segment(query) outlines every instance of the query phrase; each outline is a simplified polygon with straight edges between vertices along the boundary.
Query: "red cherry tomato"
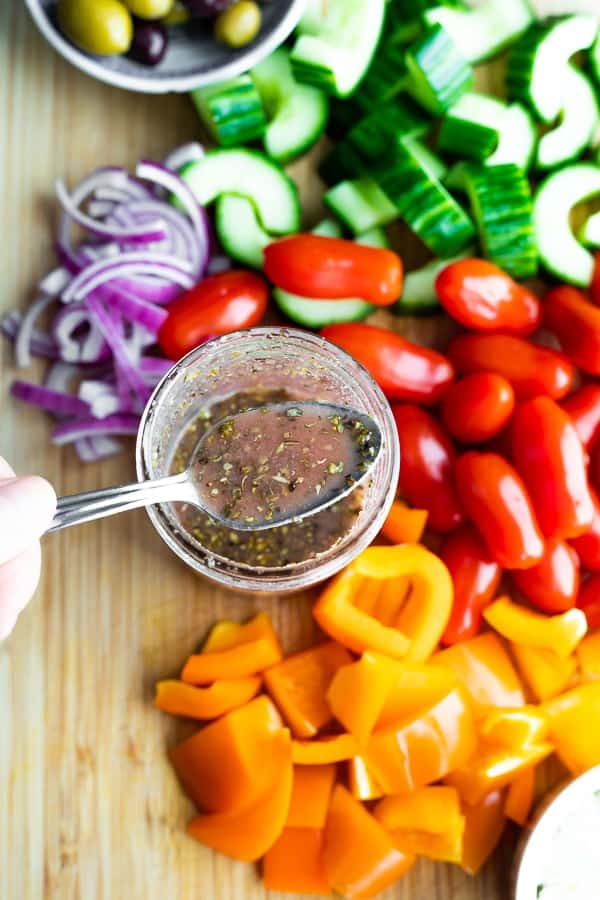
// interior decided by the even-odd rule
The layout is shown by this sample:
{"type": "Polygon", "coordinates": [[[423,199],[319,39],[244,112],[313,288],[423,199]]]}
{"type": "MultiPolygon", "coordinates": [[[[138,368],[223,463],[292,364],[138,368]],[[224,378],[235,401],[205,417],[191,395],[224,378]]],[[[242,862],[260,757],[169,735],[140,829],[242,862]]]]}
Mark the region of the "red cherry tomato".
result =
{"type": "Polygon", "coordinates": [[[594,375],[600,375],[600,309],[589,301],[581,291],[569,286],[559,286],[548,292],[544,298],[544,324],[557,338],[563,351],[573,363],[585,372],[594,375]]]}
{"type": "Polygon", "coordinates": [[[510,383],[503,377],[491,372],[474,372],[457,381],[449,388],[442,401],[441,412],[442,419],[448,431],[458,440],[464,443],[475,443],[488,440],[501,431],[509,421],[514,407],[514,392],[510,383]]]}
{"type": "Polygon", "coordinates": [[[591,494],[594,505],[594,517],[589,529],[578,537],[571,540],[571,545],[578,555],[582,568],[593,571],[600,571],[600,500],[594,490],[590,489],[591,494]]]}
{"type": "Polygon", "coordinates": [[[600,628],[600,573],[594,573],[587,578],[582,584],[579,591],[576,604],[577,607],[585,612],[589,629],[600,628]]]}
{"type": "Polygon", "coordinates": [[[561,407],[548,397],[539,396],[517,406],[512,420],[512,457],[516,468],[525,482],[530,495],[542,530],[546,536],[566,539],[576,537],[590,528],[594,515],[594,504],[588,487],[585,451],[571,420],[561,407]]]}
{"type": "Polygon", "coordinates": [[[544,556],[538,564],[528,569],[511,573],[514,583],[524,596],[535,606],[548,613],[560,613],[574,607],[579,588],[579,561],[576,553],[570,545],[558,539],[551,538],[546,543],[544,556]]]}
{"type": "Polygon", "coordinates": [[[454,369],[446,357],[436,351],[416,345],[397,334],[386,329],[362,323],[349,323],[328,326],[321,331],[322,336],[346,351],[366,367],[390,400],[406,400],[429,404],[437,403],[454,377],[454,369]]]}
{"type": "Polygon", "coordinates": [[[441,271],[436,280],[435,289],[442,305],[451,317],[468,328],[479,331],[497,331],[524,336],[530,335],[538,327],[541,316],[540,303],[536,296],[514,280],[495,264],[483,259],[469,258],[454,262],[441,271]]]}
{"type": "Polygon", "coordinates": [[[456,454],[451,441],[439,423],[429,413],[414,405],[394,405],[393,410],[400,443],[400,489],[411,505],[428,511],[428,524],[434,531],[447,532],[461,524],[464,516],[454,485],[453,468],[456,454]]]}
{"type": "Polygon", "coordinates": [[[460,499],[466,512],[483,538],[492,556],[500,566],[510,569],[528,568],[539,562],[544,555],[544,542],[527,489],[516,470],[502,457],[496,454],[471,451],[458,458],[455,467],[455,477],[460,499]]]}
{"type": "Polygon", "coordinates": [[[241,270],[230,270],[205,279],[189,291],[177,298],[168,308],[168,315],[159,332],[158,338],[162,350],[169,359],[177,360],[201,343],[206,338],[252,327],[260,323],[266,311],[268,302],[268,289],[263,279],[252,272],[241,270]]]}
{"type": "Polygon", "coordinates": [[[587,384],[572,393],[561,402],[562,409],[568,414],[572,421],[583,445],[588,451],[600,433],[600,385],[594,384],[587,384]]]}
{"type": "Polygon", "coordinates": [[[600,494],[600,442],[598,442],[591,452],[589,460],[588,473],[589,481],[594,489],[600,494]]]}
{"type": "Polygon", "coordinates": [[[507,379],[512,385],[517,399],[523,399],[542,394],[558,399],[566,395],[572,386],[574,374],[573,367],[564,354],[532,343],[515,336],[498,334],[463,334],[452,340],[446,351],[459,372],[493,371],[507,379]]]}
{"type": "Polygon", "coordinates": [[[350,297],[357,297],[377,305],[388,305],[395,302],[401,295],[403,280],[402,262],[397,254],[387,249],[366,246],[352,241],[310,234],[301,234],[283,238],[268,245],[264,251],[264,270],[269,279],[281,289],[303,296],[322,299],[342,299],[350,297]]]}
{"type": "Polygon", "coordinates": [[[450,571],[454,587],[454,599],[450,619],[441,640],[442,644],[450,645],[472,638],[481,630],[483,608],[494,598],[502,573],[501,568],[492,558],[487,548],[473,527],[468,524],[455,531],[447,537],[441,547],[439,555],[450,571]]]}

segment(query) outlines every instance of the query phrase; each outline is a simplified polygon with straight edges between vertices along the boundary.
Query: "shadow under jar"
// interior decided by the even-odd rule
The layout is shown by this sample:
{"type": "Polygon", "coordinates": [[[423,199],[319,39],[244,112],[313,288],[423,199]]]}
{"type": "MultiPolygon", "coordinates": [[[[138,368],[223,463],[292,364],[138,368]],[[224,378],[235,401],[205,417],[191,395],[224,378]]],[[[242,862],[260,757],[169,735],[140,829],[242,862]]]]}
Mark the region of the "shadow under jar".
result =
{"type": "MultiPolygon", "coordinates": [[[[287,592],[305,589],[335,574],[371,543],[385,519],[395,493],[399,467],[399,448],[395,425],[388,403],[369,373],[348,354],[316,335],[288,328],[266,327],[230,334],[200,346],[177,363],[156,389],[141,420],[136,451],[138,479],[157,478],[185,469],[205,428],[232,412],[278,400],[314,400],[332,402],[367,413],[379,424],[383,438],[382,452],[362,485],[346,499],[303,522],[252,533],[223,528],[197,510],[178,503],[149,507],[148,513],[157,531],[170,548],[192,568],[224,587],[244,592],[287,592]]],[[[260,440],[257,440],[256,457],[248,460],[249,479],[261,476],[260,440]]]]}

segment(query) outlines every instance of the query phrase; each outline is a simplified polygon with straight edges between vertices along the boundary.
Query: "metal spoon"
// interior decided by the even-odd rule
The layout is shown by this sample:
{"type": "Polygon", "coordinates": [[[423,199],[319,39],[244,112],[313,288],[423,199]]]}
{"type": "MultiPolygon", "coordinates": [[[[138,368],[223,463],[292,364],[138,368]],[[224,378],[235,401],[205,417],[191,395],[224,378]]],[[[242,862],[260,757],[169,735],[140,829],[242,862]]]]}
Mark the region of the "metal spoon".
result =
{"type": "Polygon", "coordinates": [[[88,492],[60,498],[50,532],[114,514],[157,503],[182,502],[196,506],[209,515],[214,522],[239,531],[256,531],[298,522],[321,511],[351,493],[365,478],[381,451],[382,437],[379,427],[371,417],[350,408],[313,401],[267,404],[221,419],[205,433],[195,449],[191,464],[183,473],[164,478],[88,492]]]}

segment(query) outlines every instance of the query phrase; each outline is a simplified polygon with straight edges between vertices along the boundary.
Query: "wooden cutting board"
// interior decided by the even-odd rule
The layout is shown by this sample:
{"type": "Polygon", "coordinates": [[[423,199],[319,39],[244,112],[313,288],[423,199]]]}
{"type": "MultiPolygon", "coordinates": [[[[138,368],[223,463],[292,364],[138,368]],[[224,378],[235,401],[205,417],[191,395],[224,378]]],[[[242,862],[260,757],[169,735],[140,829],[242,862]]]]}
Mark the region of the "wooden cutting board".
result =
{"type": "MultiPolygon", "coordinates": [[[[210,623],[223,616],[244,619],[260,608],[269,611],[287,649],[305,647],[313,639],[309,596],[265,600],[238,596],[210,586],[173,557],[156,535],[142,511],[48,537],[44,542],[45,564],[41,588],[10,639],[0,646],[0,900],[247,900],[265,897],[253,866],[236,864],[203,848],[183,832],[191,811],[166,761],[164,749],[190,728],[158,712],[151,705],[153,682],[176,674],[185,655],[198,645],[210,623]]],[[[28,19],[22,0],[0,0],[0,313],[29,302],[37,279],[53,264],[51,241],[57,211],[51,195],[53,179],[63,176],[70,186],[96,166],[110,163],[132,166],[139,157],[159,159],[174,145],[200,136],[197,119],[186,97],[142,97],[99,84],[70,67],[45,44],[28,19]]],[[[133,449],[110,462],[81,466],[72,451],[48,447],[49,422],[38,411],[11,403],[6,392],[15,373],[10,349],[4,340],[0,344],[0,451],[21,473],[36,472],[50,478],[59,493],[70,493],[128,480],[134,476],[133,449]]],[[[422,862],[385,897],[400,900],[505,900],[514,835],[510,834],[481,876],[473,880],[456,868],[422,862]]],[[[308,160],[292,167],[304,196],[307,222],[316,221],[322,189],[308,160]]],[[[433,321],[401,323],[404,332],[423,340],[433,339],[439,326],[433,321]]],[[[597,8],[596,1],[561,3],[538,0],[543,12],[597,8]]]]}

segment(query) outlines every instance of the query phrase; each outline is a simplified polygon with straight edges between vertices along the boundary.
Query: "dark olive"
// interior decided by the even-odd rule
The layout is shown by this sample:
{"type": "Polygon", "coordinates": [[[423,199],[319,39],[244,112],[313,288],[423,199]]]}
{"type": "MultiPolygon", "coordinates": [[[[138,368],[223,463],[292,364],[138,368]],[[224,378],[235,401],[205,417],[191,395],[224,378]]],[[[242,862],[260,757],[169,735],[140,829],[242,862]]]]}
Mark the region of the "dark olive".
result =
{"type": "Polygon", "coordinates": [[[199,17],[214,17],[231,5],[232,0],[184,0],[185,4],[192,14],[199,17]]]}
{"type": "Polygon", "coordinates": [[[164,56],[168,43],[167,30],[161,23],[139,20],[135,20],[133,38],[129,54],[132,59],[147,66],[156,66],[164,56]]]}

